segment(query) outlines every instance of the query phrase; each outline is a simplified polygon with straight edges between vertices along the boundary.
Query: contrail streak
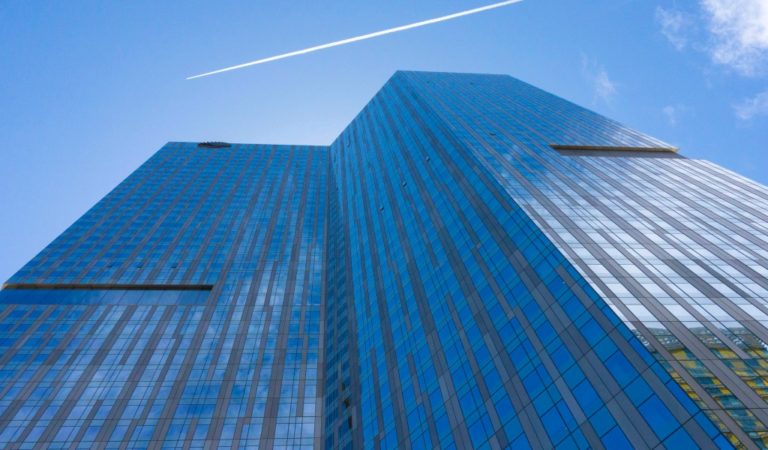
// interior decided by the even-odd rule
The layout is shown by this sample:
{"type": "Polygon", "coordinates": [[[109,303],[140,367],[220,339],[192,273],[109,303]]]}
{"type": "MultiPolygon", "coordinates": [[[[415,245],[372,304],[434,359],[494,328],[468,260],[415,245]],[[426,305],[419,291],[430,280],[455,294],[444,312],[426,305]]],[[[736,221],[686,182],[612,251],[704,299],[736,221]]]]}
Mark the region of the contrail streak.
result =
{"type": "Polygon", "coordinates": [[[505,1],[456,13],[379,31],[345,39],[308,48],[261,59],[204,73],[185,78],[188,80],[199,78],[256,65],[296,56],[360,41],[374,38],[385,35],[420,27],[446,21],[481,12],[486,11],[521,2],[523,0],[509,0],[505,1]]]}

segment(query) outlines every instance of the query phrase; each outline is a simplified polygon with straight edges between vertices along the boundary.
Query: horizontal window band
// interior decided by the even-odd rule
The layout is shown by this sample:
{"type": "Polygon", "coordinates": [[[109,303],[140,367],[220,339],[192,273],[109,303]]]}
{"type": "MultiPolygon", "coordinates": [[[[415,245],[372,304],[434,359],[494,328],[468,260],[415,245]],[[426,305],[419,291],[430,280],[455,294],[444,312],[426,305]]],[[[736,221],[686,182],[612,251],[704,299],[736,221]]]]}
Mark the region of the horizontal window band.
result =
{"type": "Polygon", "coordinates": [[[151,290],[208,291],[212,290],[213,285],[199,284],[102,284],[84,283],[80,284],[58,283],[8,283],[3,286],[3,289],[23,289],[34,290],[38,289],[57,290],[151,290]]]}
{"type": "Polygon", "coordinates": [[[678,149],[674,147],[640,147],[618,146],[601,146],[579,145],[568,145],[550,144],[550,147],[556,150],[589,151],[615,151],[620,152],[624,151],[629,152],[658,152],[677,153],[678,149]]]}
{"type": "Polygon", "coordinates": [[[140,289],[130,284],[128,289],[117,288],[113,285],[106,289],[97,288],[96,285],[84,285],[89,287],[83,288],[79,285],[58,285],[66,287],[50,287],[56,285],[38,285],[34,288],[29,289],[16,286],[0,290],[0,304],[27,305],[170,305],[204,305],[210,296],[210,286],[203,289],[190,289],[190,285],[185,285],[183,289],[169,289],[167,285],[160,289],[156,289],[144,287],[140,289]]]}
{"type": "Polygon", "coordinates": [[[677,148],[651,147],[620,147],[592,146],[550,145],[550,147],[557,151],[561,156],[572,157],[579,157],[583,156],[596,157],[647,158],[669,158],[684,159],[685,157],[677,153],[677,148]]]}

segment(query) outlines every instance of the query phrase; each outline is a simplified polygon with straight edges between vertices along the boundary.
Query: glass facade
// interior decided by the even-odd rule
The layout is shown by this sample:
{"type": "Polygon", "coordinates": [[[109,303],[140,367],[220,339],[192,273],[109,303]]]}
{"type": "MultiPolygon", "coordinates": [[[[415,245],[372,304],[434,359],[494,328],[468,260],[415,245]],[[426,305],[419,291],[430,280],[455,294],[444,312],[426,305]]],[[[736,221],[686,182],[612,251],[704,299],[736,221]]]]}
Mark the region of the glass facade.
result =
{"type": "Polygon", "coordinates": [[[321,426],[322,305],[324,278],[328,153],[325,148],[242,145],[220,148],[170,142],[9,280],[0,297],[0,448],[240,448],[315,448],[320,445],[317,431],[321,426]]]}
{"type": "Polygon", "coordinates": [[[330,147],[169,143],[10,279],[0,293],[0,446],[18,448],[489,448],[765,448],[768,443],[768,189],[707,162],[686,159],[665,144],[508,76],[397,72],[330,147]]]}
{"type": "Polygon", "coordinates": [[[404,77],[417,91],[431,113],[448,128],[462,150],[472,154],[508,197],[518,204],[650,352],[735,446],[765,448],[768,443],[768,314],[768,189],[709,162],[689,159],[665,151],[672,147],[510,77],[412,73],[404,77]]]}

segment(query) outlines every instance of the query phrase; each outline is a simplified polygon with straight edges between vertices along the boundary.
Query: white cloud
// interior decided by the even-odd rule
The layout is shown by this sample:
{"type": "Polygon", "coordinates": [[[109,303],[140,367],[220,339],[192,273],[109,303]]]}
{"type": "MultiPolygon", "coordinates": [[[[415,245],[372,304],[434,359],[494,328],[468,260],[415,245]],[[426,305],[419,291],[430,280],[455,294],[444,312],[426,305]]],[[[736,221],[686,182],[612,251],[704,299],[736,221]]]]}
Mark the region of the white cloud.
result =
{"type": "Polygon", "coordinates": [[[595,90],[595,94],[601,99],[608,101],[613,98],[617,91],[615,83],[609,78],[607,73],[603,67],[600,67],[594,78],[595,90]]]}
{"type": "Polygon", "coordinates": [[[675,126],[682,121],[681,120],[687,116],[691,115],[692,111],[691,107],[684,104],[678,104],[672,104],[664,106],[661,111],[666,119],[670,126],[675,126]]]}
{"type": "Polygon", "coordinates": [[[687,46],[688,38],[686,33],[689,23],[687,16],[680,11],[672,10],[668,10],[658,6],[655,12],[655,18],[661,29],[661,32],[678,51],[682,50],[687,46]]]}
{"type": "Polygon", "coordinates": [[[582,73],[592,87],[594,97],[593,102],[599,100],[609,104],[617,93],[617,87],[616,83],[612,81],[604,67],[595,61],[589,59],[586,55],[582,55],[582,73]]]}
{"type": "Polygon", "coordinates": [[[766,71],[768,60],[768,0],[701,0],[701,5],[708,19],[708,28],[712,35],[710,54],[714,62],[731,67],[738,72],[744,75],[755,75],[766,71]]]}
{"type": "Polygon", "coordinates": [[[667,119],[668,123],[673,126],[677,125],[678,117],[678,111],[676,107],[672,105],[668,105],[662,108],[663,113],[667,119]]]}
{"type": "Polygon", "coordinates": [[[706,53],[714,63],[727,67],[742,75],[750,76],[768,74],[768,0],[698,0],[698,11],[691,9],[667,9],[658,5],[655,11],[655,20],[661,33],[676,50],[692,49],[706,53]]]}
{"type": "Polygon", "coordinates": [[[744,120],[750,120],[755,116],[768,114],[768,89],[751,98],[745,99],[741,103],[734,105],[734,110],[738,118],[744,120]]]}

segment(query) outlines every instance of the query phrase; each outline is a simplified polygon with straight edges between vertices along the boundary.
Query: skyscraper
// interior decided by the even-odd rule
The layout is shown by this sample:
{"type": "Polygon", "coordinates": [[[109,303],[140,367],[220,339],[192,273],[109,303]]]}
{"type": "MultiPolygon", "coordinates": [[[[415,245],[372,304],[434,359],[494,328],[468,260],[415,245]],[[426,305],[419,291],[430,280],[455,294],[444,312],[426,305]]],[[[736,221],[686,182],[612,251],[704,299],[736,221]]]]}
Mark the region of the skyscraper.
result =
{"type": "Polygon", "coordinates": [[[192,448],[652,448],[764,448],[768,443],[768,189],[710,163],[681,157],[673,147],[507,76],[398,72],[329,147],[316,147],[203,143],[168,143],[7,282],[0,294],[0,445],[9,447],[192,448]]]}

